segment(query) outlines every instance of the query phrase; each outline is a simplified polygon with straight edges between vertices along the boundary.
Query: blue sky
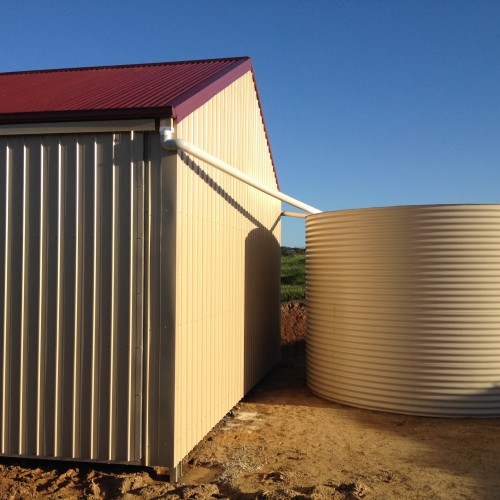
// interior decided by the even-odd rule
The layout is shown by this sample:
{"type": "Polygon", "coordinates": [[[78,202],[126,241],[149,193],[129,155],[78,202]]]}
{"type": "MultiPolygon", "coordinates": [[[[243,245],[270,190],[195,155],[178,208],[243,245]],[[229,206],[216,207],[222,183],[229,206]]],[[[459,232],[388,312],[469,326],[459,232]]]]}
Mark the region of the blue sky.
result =
{"type": "MultiPolygon", "coordinates": [[[[374,1],[182,0],[59,1],[0,0],[0,71],[166,61],[248,55],[252,57],[282,191],[324,210],[332,210],[390,205],[440,203],[500,203],[500,1],[374,1]]],[[[304,221],[287,219],[283,223],[283,245],[305,246],[304,221]]]]}

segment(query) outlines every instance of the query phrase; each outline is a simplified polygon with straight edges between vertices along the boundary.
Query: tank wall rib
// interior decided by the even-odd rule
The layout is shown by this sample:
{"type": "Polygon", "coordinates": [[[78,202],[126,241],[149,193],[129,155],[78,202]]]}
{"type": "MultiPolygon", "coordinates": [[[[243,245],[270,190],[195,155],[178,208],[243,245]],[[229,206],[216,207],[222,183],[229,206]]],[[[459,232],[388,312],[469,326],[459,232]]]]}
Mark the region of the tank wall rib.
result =
{"type": "Polygon", "coordinates": [[[500,205],[438,205],[434,206],[395,207],[328,212],[307,217],[308,384],[313,391],[327,399],[373,409],[432,416],[485,416],[500,415],[500,205]]]}

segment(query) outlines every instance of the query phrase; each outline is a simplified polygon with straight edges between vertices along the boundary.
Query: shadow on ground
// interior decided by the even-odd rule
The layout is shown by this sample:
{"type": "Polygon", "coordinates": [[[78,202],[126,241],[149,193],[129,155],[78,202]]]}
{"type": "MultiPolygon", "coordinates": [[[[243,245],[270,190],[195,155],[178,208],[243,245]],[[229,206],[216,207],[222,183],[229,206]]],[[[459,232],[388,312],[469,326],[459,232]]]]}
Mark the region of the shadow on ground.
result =
{"type": "Polygon", "coordinates": [[[479,498],[500,498],[500,418],[446,418],[410,416],[356,408],[329,401],[314,395],[306,385],[305,342],[299,343],[282,348],[282,361],[248,396],[245,401],[261,405],[303,406],[319,409],[330,414],[330,418],[337,421],[342,428],[352,427],[359,434],[358,439],[353,435],[350,444],[352,455],[359,454],[361,462],[367,454],[378,455],[384,470],[394,470],[394,464],[390,465],[384,453],[385,448],[410,483],[412,476],[424,478],[428,473],[442,472],[446,486],[438,495],[459,495],[461,485],[465,485],[464,497],[479,498]]]}

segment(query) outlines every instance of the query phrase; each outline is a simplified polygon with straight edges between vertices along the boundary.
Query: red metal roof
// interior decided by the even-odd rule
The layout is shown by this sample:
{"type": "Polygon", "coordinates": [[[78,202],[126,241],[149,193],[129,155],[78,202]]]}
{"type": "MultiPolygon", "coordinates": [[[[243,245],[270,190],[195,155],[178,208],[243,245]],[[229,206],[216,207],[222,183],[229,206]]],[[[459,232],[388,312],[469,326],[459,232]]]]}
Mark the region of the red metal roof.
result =
{"type": "Polygon", "coordinates": [[[251,59],[247,57],[238,58],[119,66],[79,68],[5,73],[0,73],[0,123],[34,122],[60,120],[101,119],[172,116],[179,121],[252,68],[251,59]]]}
{"type": "MultiPolygon", "coordinates": [[[[62,121],[138,118],[161,118],[172,117],[180,121],[248,71],[254,71],[250,57],[234,58],[113,66],[91,67],[0,73],[0,124],[28,123],[62,121]]],[[[265,121],[262,114],[263,125],[267,136],[265,121]]],[[[268,146],[272,159],[272,154],[268,138],[268,146]]],[[[260,102],[257,86],[255,85],[257,96],[260,102]]]]}

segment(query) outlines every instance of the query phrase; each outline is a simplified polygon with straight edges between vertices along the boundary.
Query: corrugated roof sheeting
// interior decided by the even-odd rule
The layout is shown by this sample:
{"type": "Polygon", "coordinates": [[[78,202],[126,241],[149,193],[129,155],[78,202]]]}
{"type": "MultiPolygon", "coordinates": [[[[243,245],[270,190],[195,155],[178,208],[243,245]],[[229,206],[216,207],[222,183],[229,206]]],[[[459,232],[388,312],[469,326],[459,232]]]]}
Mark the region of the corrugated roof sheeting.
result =
{"type": "MultiPolygon", "coordinates": [[[[11,73],[0,74],[0,120],[3,114],[82,111],[87,110],[105,110],[157,108],[165,108],[179,104],[192,97],[208,85],[219,80],[225,75],[243,65],[244,72],[252,68],[250,58],[234,58],[228,59],[171,63],[163,63],[123,66],[67,69],[11,73]]],[[[241,75],[235,74],[234,79],[241,75]]]]}

